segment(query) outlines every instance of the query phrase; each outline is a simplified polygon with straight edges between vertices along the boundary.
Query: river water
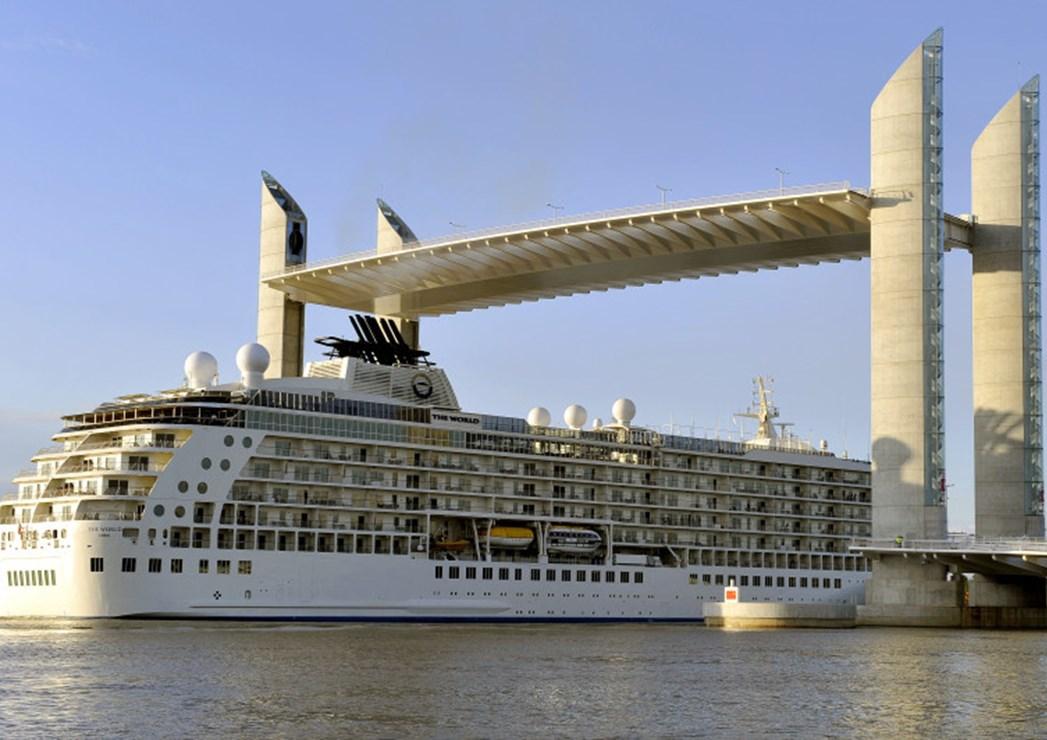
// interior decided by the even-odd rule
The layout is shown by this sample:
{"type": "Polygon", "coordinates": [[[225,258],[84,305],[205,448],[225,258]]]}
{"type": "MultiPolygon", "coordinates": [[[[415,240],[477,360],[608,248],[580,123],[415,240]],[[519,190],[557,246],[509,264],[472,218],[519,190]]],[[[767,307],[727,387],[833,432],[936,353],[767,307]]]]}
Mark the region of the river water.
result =
{"type": "Polygon", "coordinates": [[[623,625],[341,625],[337,626],[159,622],[38,622],[0,621],[0,734],[4,737],[197,737],[206,735],[240,737],[569,737],[676,736],[1047,737],[1047,635],[1039,633],[878,629],[838,630],[721,631],[697,626],[623,625]]]}

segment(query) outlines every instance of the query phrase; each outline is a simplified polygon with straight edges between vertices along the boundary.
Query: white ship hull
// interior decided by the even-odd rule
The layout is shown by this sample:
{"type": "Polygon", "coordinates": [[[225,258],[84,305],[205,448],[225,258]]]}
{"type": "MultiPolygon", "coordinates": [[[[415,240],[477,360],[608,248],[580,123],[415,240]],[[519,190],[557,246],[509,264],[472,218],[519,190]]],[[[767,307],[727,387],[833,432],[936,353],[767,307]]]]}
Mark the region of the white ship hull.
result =
{"type": "Polygon", "coordinates": [[[5,617],[234,619],[239,620],[393,621],[701,621],[704,602],[723,600],[723,583],[746,576],[829,579],[830,588],[743,587],[742,600],[808,603],[860,603],[866,573],[730,568],[672,568],[430,560],[423,557],[329,553],[317,554],[154,547],[121,541],[119,524],[75,523],[68,547],[4,552],[3,562],[7,571],[36,572],[38,584],[4,587],[0,613],[5,617]],[[123,558],[136,558],[135,573],[120,572],[123,558]],[[90,572],[90,558],[104,558],[104,572],[90,572]],[[251,575],[238,574],[238,562],[250,559],[251,575]],[[160,572],[148,573],[150,557],[160,558],[160,572]],[[229,562],[230,574],[214,573],[220,560],[229,562]],[[171,573],[171,559],[181,560],[183,573],[171,573]],[[199,574],[199,560],[208,560],[209,574],[199,574]],[[449,579],[450,567],[459,567],[460,578],[449,579]],[[556,571],[557,582],[544,580],[548,570],[556,571]],[[465,579],[466,568],[475,568],[476,579],[465,579]],[[492,568],[492,579],[482,579],[483,568],[492,568]],[[571,572],[572,581],[559,581],[564,570],[571,572]],[[531,581],[532,570],[539,570],[542,580],[531,581]],[[630,583],[620,583],[623,572],[630,573],[630,583]],[[585,571],[585,582],[577,582],[577,571],[585,571]],[[508,568],[508,579],[497,578],[503,568],[508,568]],[[615,582],[607,583],[607,572],[615,572],[615,582]],[[592,572],[600,572],[600,582],[593,583],[592,572]],[[443,578],[436,578],[436,569],[441,567],[443,578]],[[640,571],[644,582],[633,582],[640,571]],[[703,583],[702,574],[708,574],[710,583],[703,583]],[[514,580],[519,568],[522,580],[514,580]]]}

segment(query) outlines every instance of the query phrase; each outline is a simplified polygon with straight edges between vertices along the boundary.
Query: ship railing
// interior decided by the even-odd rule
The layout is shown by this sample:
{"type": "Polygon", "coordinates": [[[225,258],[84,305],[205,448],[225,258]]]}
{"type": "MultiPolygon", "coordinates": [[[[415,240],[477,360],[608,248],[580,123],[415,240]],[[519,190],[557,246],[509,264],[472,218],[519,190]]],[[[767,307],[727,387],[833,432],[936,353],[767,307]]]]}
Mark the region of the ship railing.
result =
{"type": "Polygon", "coordinates": [[[110,440],[79,444],[71,446],[61,445],[55,445],[42,448],[37,451],[34,456],[61,453],[79,453],[88,451],[108,449],[146,449],[150,448],[162,450],[179,448],[183,446],[187,440],[178,440],[170,441],[164,440],[140,441],[110,440]]]}
{"type": "Polygon", "coordinates": [[[77,465],[66,467],[56,471],[55,474],[95,472],[108,473],[153,473],[162,472],[168,464],[151,461],[147,464],[135,463],[113,464],[101,463],[97,464],[77,465]]]}

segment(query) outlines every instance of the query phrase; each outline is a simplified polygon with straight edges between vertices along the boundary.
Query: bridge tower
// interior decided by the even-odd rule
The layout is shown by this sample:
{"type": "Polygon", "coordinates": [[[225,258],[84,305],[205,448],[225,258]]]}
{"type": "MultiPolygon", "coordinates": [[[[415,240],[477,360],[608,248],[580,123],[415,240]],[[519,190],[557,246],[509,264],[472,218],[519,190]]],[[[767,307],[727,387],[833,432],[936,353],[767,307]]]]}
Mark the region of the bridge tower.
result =
{"type": "MultiPolygon", "coordinates": [[[[417,242],[417,238],[399,215],[384,201],[380,197],[377,201],[377,251],[379,255],[400,251],[407,245],[417,242]]],[[[376,298],[374,304],[374,314],[384,315],[396,324],[406,343],[413,349],[420,349],[420,321],[396,316],[402,310],[402,295],[391,295],[376,298]]]]}
{"type": "Polygon", "coordinates": [[[985,537],[1044,536],[1043,504],[1041,342],[1039,228],[1039,79],[1034,76],[997,113],[973,144],[971,153],[972,211],[976,217],[972,255],[973,390],[976,534],[985,537]]]}
{"type": "MultiPolygon", "coordinates": [[[[273,176],[263,170],[261,193],[260,253],[259,270],[262,277],[305,262],[307,253],[307,219],[302,209],[273,176]]],[[[287,294],[259,282],[257,340],[270,352],[271,362],[264,376],[272,378],[301,376],[303,367],[305,304],[291,299],[287,294]]]]}
{"type": "Polygon", "coordinates": [[[942,259],[944,243],[944,216],[942,200],[942,30],[938,29],[910,54],[879,93],[871,108],[871,185],[873,200],[870,241],[871,269],[871,431],[872,435],[873,537],[942,538],[947,533],[944,488],[944,407],[942,313],[942,259]]]}
{"type": "MultiPolygon", "coordinates": [[[[871,109],[871,185],[873,201],[870,213],[871,328],[872,537],[893,540],[940,539],[946,536],[943,397],[942,276],[944,241],[944,215],[942,199],[942,30],[935,31],[909,55],[876,97],[871,109]]],[[[960,592],[944,565],[899,556],[875,557],[864,606],[857,608],[859,621],[866,624],[951,625],[959,620],[960,592]]]]}

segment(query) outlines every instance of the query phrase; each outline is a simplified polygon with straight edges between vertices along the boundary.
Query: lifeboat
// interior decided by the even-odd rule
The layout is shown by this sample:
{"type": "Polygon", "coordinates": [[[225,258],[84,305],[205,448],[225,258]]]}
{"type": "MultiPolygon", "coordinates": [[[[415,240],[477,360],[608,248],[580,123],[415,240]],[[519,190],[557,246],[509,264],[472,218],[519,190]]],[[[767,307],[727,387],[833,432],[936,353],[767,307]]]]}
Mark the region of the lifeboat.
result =
{"type": "MultiPolygon", "coordinates": [[[[534,534],[532,530],[525,527],[495,526],[490,529],[489,538],[491,547],[511,549],[521,549],[530,546],[534,539],[534,534]]],[[[480,532],[480,540],[483,544],[488,538],[488,532],[480,532]]]]}
{"type": "Polygon", "coordinates": [[[444,551],[459,552],[464,550],[469,546],[469,542],[465,539],[449,540],[437,540],[434,544],[435,549],[444,551]]]}
{"type": "Polygon", "coordinates": [[[582,527],[562,526],[550,527],[547,534],[547,545],[546,549],[550,552],[554,552],[574,554],[589,554],[597,550],[602,541],[601,535],[594,530],[582,527]]]}

